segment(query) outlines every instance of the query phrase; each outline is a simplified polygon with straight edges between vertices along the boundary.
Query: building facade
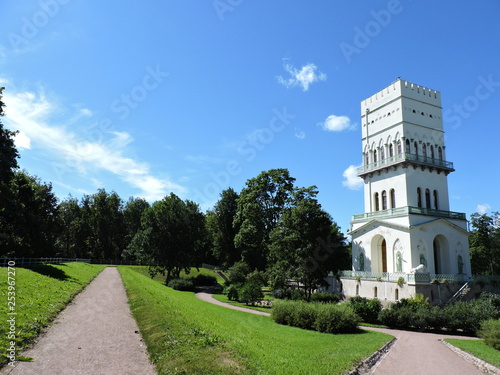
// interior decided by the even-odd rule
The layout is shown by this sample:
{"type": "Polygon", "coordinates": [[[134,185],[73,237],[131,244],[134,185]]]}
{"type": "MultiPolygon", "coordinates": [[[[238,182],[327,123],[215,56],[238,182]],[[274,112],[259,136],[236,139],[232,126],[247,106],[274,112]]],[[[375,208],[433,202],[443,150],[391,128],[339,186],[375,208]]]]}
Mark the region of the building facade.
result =
{"type": "MultiPolygon", "coordinates": [[[[430,279],[443,278],[454,281],[465,281],[471,278],[471,272],[468,236],[468,225],[465,214],[450,211],[447,176],[454,171],[453,163],[447,160],[442,118],[441,97],[439,92],[398,79],[389,86],[361,102],[362,144],[362,166],[358,168],[358,174],[364,181],[364,213],[353,216],[350,231],[352,238],[352,271],[363,272],[379,279],[388,278],[390,274],[401,275],[417,275],[423,282],[426,276],[430,279]]],[[[406,280],[410,282],[416,278],[406,276],[406,280]]]]}

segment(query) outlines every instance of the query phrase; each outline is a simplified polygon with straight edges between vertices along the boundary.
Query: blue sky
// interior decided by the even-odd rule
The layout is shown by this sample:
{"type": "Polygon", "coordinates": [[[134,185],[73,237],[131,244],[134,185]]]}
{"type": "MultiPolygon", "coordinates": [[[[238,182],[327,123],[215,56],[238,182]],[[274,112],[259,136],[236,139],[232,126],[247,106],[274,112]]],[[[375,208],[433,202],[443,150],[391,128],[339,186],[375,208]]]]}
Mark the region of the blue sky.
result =
{"type": "Polygon", "coordinates": [[[16,141],[21,153],[20,167],[50,183],[59,198],[95,193],[100,188],[117,192],[125,201],[130,196],[142,196],[153,202],[171,192],[199,203],[204,210],[212,207],[222,190],[230,186],[239,192],[247,180],[270,168],[288,168],[299,186],[317,185],[320,203],[346,232],[352,214],[363,213],[363,193],[352,169],[361,163],[360,101],[379,91],[399,77],[441,92],[448,159],[455,164],[456,171],[448,176],[451,210],[469,214],[500,210],[498,150],[500,95],[500,2],[496,1],[344,1],[194,0],[143,1],[42,0],[0,3],[0,85],[5,87],[6,116],[2,120],[7,127],[21,132],[16,141]]]}

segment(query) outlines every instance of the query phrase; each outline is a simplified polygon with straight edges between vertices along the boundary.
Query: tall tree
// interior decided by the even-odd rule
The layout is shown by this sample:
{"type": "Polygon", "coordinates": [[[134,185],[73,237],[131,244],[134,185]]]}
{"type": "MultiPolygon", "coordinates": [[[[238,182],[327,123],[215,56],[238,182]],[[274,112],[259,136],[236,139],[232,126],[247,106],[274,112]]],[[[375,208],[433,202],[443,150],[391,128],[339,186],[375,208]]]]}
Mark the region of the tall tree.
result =
{"type": "Polygon", "coordinates": [[[166,275],[166,283],[178,276],[182,270],[189,272],[190,267],[197,266],[207,248],[207,237],[204,214],[199,211],[198,205],[190,201],[183,201],[173,193],[161,200],[156,202],[143,213],[141,224],[142,229],[134,236],[133,247],[139,251],[139,258],[145,262],[155,266],[150,268],[151,274],[161,273],[166,275]]]}
{"type": "MultiPolygon", "coordinates": [[[[14,177],[14,173],[18,166],[17,160],[19,155],[14,143],[15,132],[5,129],[1,121],[0,122],[0,211],[0,255],[5,256],[12,254],[14,246],[21,240],[15,233],[14,218],[18,214],[16,210],[17,205],[15,196],[12,189],[12,184],[14,177]]],[[[0,87],[0,116],[4,116],[4,104],[2,100],[4,87],[0,87]]]]}
{"type": "Polygon", "coordinates": [[[211,236],[212,244],[212,252],[216,259],[223,268],[228,268],[241,259],[241,252],[236,249],[234,241],[235,237],[239,230],[238,226],[232,226],[237,213],[238,207],[238,194],[232,188],[228,188],[221,193],[221,197],[207,217],[207,226],[211,236]]]}
{"type": "Polygon", "coordinates": [[[130,197],[124,208],[123,212],[125,228],[125,234],[124,243],[125,249],[122,254],[122,258],[128,260],[136,260],[134,253],[131,249],[130,245],[134,237],[139,230],[141,230],[141,220],[143,213],[151,206],[146,200],[142,198],[138,198],[130,197]]]}
{"type": "Polygon", "coordinates": [[[322,209],[316,198],[318,190],[314,187],[296,189],[294,193],[294,204],[284,210],[280,221],[270,236],[271,242],[269,255],[271,280],[273,287],[284,287],[287,280],[297,280],[304,286],[308,297],[318,286],[325,283],[325,279],[329,272],[337,269],[340,264],[339,260],[346,257],[347,249],[344,237],[339,230],[338,226],[332,222],[331,216],[322,209]]]}
{"type": "Polygon", "coordinates": [[[472,272],[475,274],[496,275],[500,274],[500,229],[498,225],[499,221],[499,213],[497,212],[490,216],[483,214],[475,213],[471,215],[471,225],[473,229],[469,238],[469,244],[470,248],[472,272]]]}
{"type": "Polygon", "coordinates": [[[270,234],[277,225],[284,210],[291,202],[291,196],[295,179],[291,177],[287,169],[273,169],[268,171],[264,171],[255,178],[251,179],[246,182],[246,186],[242,191],[238,200],[238,211],[234,221],[234,226],[239,229],[235,239],[235,247],[241,252],[243,260],[247,262],[252,269],[264,270],[266,266],[270,234]]]}

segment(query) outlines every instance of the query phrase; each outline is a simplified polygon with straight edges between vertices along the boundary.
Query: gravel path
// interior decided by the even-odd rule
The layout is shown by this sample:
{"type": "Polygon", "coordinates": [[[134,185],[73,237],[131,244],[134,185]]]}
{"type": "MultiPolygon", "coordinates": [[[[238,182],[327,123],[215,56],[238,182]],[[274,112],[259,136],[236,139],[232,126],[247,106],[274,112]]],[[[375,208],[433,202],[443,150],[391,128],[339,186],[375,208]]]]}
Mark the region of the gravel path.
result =
{"type": "MultiPolygon", "coordinates": [[[[393,336],[397,339],[388,352],[371,368],[362,374],[383,375],[476,375],[485,374],[479,368],[459,355],[443,344],[440,340],[447,338],[453,338],[474,339],[470,337],[417,332],[378,328],[366,327],[362,327],[363,329],[376,331],[386,333],[393,336]]],[[[234,306],[218,301],[210,293],[197,293],[196,296],[204,301],[240,311],[269,316],[271,314],[250,309],[234,306]]]]}
{"type": "Polygon", "coordinates": [[[101,272],[74,300],[56,319],[54,323],[31,350],[26,351],[22,355],[35,358],[33,362],[19,362],[14,369],[5,367],[0,374],[23,375],[64,375],[81,374],[104,375],[156,375],[153,365],[149,361],[145,345],[142,341],[135,320],[131,314],[125,290],[118,270],[114,267],[108,267],[101,272]]]}

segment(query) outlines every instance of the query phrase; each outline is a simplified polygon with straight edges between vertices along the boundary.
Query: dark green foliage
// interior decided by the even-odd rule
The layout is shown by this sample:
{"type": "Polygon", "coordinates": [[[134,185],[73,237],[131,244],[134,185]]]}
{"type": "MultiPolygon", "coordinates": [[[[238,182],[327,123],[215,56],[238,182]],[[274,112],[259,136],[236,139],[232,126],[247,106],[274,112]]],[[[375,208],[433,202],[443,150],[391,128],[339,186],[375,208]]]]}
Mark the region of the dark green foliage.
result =
{"type": "Polygon", "coordinates": [[[338,295],[332,293],[326,292],[316,292],[311,295],[311,302],[315,302],[334,303],[338,303],[340,299],[338,295]]]}
{"type": "Polygon", "coordinates": [[[243,261],[242,261],[235,263],[228,271],[228,279],[227,284],[230,285],[241,285],[245,283],[247,276],[250,272],[250,268],[249,268],[248,264],[243,261]]]}
{"type": "Polygon", "coordinates": [[[382,308],[381,302],[377,299],[372,299],[370,300],[363,297],[357,296],[349,299],[349,303],[356,314],[360,317],[363,322],[376,324],[378,321],[378,316],[382,308]]]}
{"type": "Polygon", "coordinates": [[[278,301],[273,306],[272,313],[272,317],[275,322],[279,324],[288,325],[304,329],[315,330],[328,333],[350,333],[355,331],[359,322],[359,318],[354,312],[350,306],[342,305],[344,306],[330,304],[310,303],[303,301],[278,301]]]}
{"type": "Polygon", "coordinates": [[[229,300],[233,301],[237,301],[238,299],[238,288],[234,285],[229,285],[225,290],[225,292],[229,300]]]}
{"type": "Polygon", "coordinates": [[[190,279],[196,287],[197,286],[214,286],[218,284],[217,282],[217,278],[215,277],[216,276],[199,274],[195,277],[190,279]]]}
{"type": "Polygon", "coordinates": [[[194,291],[195,288],[193,283],[190,279],[180,278],[177,278],[170,280],[168,284],[168,287],[175,289],[173,290],[186,291],[194,291]]]}
{"type": "Polygon", "coordinates": [[[471,224],[472,230],[469,239],[472,272],[475,274],[492,275],[496,275],[500,274],[500,215],[497,211],[491,215],[475,213],[471,215],[471,224]]]}
{"type": "Polygon", "coordinates": [[[307,294],[305,290],[300,288],[294,288],[296,289],[292,289],[290,298],[291,300],[300,301],[305,301],[307,298],[307,294]]]}
{"type": "Polygon", "coordinates": [[[271,295],[272,293],[272,296],[278,299],[291,299],[291,289],[287,288],[279,288],[277,289],[273,289],[271,295]]]}
{"type": "Polygon", "coordinates": [[[250,279],[246,281],[244,285],[238,290],[238,301],[247,304],[253,304],[258,301],[263,299],[264,297],[263,293],[261,289],[262,285],[258,281],[250,279]]]}
{"type": "Polygon", "coordinates": [[[489,319],[491,320],[482,321],[480,329],[478,332],[478,336],[482,338],[488,346],[500,351],[500,320],[489,319]]]}

